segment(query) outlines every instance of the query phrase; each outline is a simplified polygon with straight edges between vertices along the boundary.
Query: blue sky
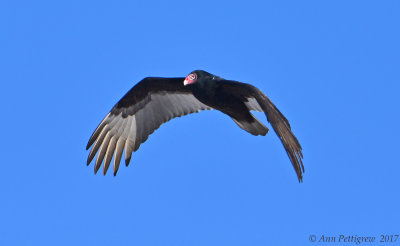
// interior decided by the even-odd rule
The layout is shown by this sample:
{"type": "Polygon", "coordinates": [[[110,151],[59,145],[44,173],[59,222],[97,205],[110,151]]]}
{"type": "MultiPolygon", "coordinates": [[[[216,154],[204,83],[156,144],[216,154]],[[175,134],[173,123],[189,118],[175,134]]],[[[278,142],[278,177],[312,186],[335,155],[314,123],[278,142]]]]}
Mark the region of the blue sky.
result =
{"type": "MultiPolygon", "coordinates": [[[[400,63],[399,1],[391,1],[175,1],[3,1],[0,5],[0,60],[2,87],[0,100],[2,107],[1,127],[3,140],[0,144],[2,163],[0,178],[0,245],[299,245],[325,245],[309,242],[309,236],[336,236],[340,234],[378,237],[382,234],[399,234],[400,213],[398,140],[400,63]],[[203,69],[226,78],[254,84],[268,95],[289,120],[293,130],[303,146],[305,169],[304,183],[300,184],[280,142],[272,131],[265,137],[255,137],[243,131],[228,117],[219,112],[205,112],[177,119],[162,125],[134,155],[130,167],[121,166],[117,177],[93,175],[93,164],[86,168],[86,143],[95,127],[116,102],[136,83],[146,76],[184,76],[196,69],[203,69]]],[[[265,122],[263,114],[256,114],[265,122]]]]}

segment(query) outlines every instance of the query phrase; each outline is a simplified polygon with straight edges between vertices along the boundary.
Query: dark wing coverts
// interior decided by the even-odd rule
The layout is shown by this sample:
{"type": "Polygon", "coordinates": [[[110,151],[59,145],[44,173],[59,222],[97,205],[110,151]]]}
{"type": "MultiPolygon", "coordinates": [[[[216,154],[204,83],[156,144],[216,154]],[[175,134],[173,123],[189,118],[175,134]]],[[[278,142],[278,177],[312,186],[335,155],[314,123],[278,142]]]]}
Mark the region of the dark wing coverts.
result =
{"type": "Polygon", "coordinates": [[[302,181],[302,172],[304,172],[304,166],[302,162],[303,155],[301,146],[291,129],[289,122],[264,93],[257,88],[249,84],[233,81],[224,80],[219,83],[221,83],[220,88],[225,91],[235,95],[244,101],[249,110],[262,111],[264,112],[269,122],[280,139],[295,170],[299,180],[302,181]]]}
{"type": "Polygon", "coordinates": [[[113,170],[116,176],[123,152],[125,149],[125,162],[127,166],[130,162],[132,151],[137,151],[141,143],[145,142],[150,134],[160,127],[160,125],[174,118],[204,110],[212,109],[199,101],[194,97],[189,88],[183,85],[184,78],[145,78],[131,89],[112,109],[102,121],[91,136],[86,149],[88,149],[93,145],[88,158],[88,166],[98,152],[94,170],[96,174],[104,159],[103,172],[105,175],[114,154],[113,170]]]}

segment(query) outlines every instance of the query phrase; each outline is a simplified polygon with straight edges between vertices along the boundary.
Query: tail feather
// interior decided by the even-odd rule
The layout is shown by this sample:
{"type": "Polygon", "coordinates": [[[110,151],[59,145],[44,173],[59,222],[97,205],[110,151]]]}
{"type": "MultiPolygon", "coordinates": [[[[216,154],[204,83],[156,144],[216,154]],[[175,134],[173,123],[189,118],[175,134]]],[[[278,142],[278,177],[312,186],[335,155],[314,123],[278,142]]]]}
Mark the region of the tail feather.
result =
{"type": "Polygon", "coordinates": [[[236,119],[232,118],[234,121],[239,127],[255,136],[260,135],[264,136],[268,133],[269,129],[256,118],[252,115],[251,115],[253,119],[251,120],[253,121],[244,120],[240,121],[236,119]]]}

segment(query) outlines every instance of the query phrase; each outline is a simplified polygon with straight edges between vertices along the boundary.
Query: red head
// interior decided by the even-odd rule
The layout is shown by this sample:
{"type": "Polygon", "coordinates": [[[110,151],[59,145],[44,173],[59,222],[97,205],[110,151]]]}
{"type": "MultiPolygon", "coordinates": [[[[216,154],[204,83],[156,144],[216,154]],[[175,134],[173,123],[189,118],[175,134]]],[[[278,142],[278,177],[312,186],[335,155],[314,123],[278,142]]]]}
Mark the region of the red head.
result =
{"type": "Polygon", "coordinates": [[[196,82],[197,80],[197,75],[196,73],[192,73],[190,74],[185,78],[184,83],[185,86],[196,82]]]}

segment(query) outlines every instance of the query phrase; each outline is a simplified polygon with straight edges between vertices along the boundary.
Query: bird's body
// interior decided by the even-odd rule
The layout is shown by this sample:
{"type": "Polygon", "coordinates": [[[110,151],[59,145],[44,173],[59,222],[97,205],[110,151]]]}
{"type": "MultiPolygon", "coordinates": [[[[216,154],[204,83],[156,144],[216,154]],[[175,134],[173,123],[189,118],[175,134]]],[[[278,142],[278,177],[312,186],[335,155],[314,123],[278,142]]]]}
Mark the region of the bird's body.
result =
{"type": "Polygon", "coordinates": [[[235,81],[226,80],[201,70],[196,70],[184,78],[145,78],[131,89],[113,108],[97,128],[90,139],[87,148],[93,146],[88,158],[88,165],[98,151],[95,168],[96,173],[104,159],[104,165],[103,172],[106,173],[114,153],[114,176],[118,169],[123,150],[125,150],[125,163],[129,164],[132,151],[136,151],[152,132],[165,122],[173,118],[204,110],[216,109],[231,117],[242,129],[254,135],[266,135],[269,129],[255,118],[250,111],[263,111],[266,115],[268,120],[281,140],[301,182],[303,170],[301,146],[292,132],[288,121],[269,99],[257,88],[248,84],[235,81]]]}
{"type": "Polygon", "coordinates": [[[246,116],[248,115],[249,110],[245,105],[243,101],[235,95],[227,92],[223,90],[223,84],[221,79],[216,80],[206,81],[205,85],[199,86],[197,85],[201,83],[197,83],[191,86],[191,90],[194,96],[201,102],[230,116],[236,119],[241,119],[250,118],[246,116]]]}
{"type": "MultiPolygon", "coordinates": [[[[247,98],[239,92],[240,88],[233,93],[232,89],[236,87],[248,87],[250,85],[234,81],[228,81],[210,74],[210,79],[206,79],[189,85],[194,96],[201,102],[230,116],[236,123],[240,122],[252,124],[256,124],[259,129],[258,131],[251,130],[246,128],[245,130],[254,135],[266,135],[268,129],[257,120],[250,112],[252,109],[246,106],[247,98]]],[[[239,123],[238,125],[243,128],[239,123]]]]}

